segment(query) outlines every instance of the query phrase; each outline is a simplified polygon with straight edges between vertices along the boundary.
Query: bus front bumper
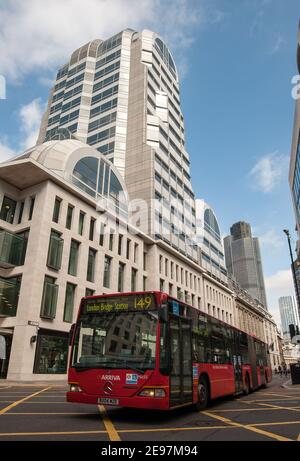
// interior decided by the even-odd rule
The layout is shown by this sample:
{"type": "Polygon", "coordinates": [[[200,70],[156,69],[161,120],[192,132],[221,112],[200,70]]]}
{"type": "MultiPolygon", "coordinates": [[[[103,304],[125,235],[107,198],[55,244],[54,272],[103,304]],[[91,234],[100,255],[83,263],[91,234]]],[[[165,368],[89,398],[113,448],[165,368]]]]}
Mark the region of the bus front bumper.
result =
{"type": "Polygon", "coordinates": [[[114,398],[112,395],[109,399],[107,396],[95,395],[88,394],[82,391],[80,392],[72,392],[68,391],[66,395],[67,402],[76,403],[90,404],[103,405],[108,405],[118,407],[127,407],[144,409],[148,409],[169,410],[169,401],[168,397],[161,398],[147,397],[138,396],[127,398],[129,397],[124,397],[114,398]]]}

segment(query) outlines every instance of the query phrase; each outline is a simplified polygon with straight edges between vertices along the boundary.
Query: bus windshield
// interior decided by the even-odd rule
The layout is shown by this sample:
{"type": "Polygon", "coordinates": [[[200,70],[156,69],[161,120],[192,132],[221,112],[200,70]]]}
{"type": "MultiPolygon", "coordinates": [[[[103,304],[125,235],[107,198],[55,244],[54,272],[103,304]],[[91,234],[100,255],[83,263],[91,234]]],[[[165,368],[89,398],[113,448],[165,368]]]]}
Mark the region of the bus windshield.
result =
{"type": "Polygon", "coordinates": [[[95,314],[87,313],[83,313],[80,317],[76,329],[72,358],[72,366],[77,369],[98,368],[104,368],[133,369],[140,372],[144,372],[148,369],[155,369],[156,341],[158,317],[158,312],[144,312],[108,313],[95,314]]]}

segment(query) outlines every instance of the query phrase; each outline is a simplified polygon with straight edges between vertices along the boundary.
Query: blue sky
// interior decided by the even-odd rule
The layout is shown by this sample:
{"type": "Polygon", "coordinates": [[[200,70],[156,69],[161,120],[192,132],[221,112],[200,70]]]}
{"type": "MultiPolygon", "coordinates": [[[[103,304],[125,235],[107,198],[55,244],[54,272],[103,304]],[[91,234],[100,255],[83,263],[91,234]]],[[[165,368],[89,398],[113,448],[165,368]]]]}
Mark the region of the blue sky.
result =
{"type": "Polygon", "coordinates": [[[291,96],[291,79],[297,73],[296,60],[297,29],[300,13],[299,0],[138,0],[73,0],[41,2],[37,0],[9,0],[0,4],[0,38],[5,52],[0,55],[0,74],[5,76],[7,84],[7,100],[0,100],[0,158],[4,160],[34,144],[40,120],[57,67],[67,61],[72,50],[93,38],[106,38],[126,27],[137,29],[150,28],[160,33],[170,46],[181,73],[181,101],[185,118],[186,146],[190,155],[193,184],[197,197],[205,199],[215,209],[223,234],[227,234],[231,225],[238,220],[245,220],[251,223],[254,235],[260,237],[266,283],[270,308],[278,321],[277,296],[292,294],[292,281],[287,243],[282,228],[289,228],[296,242],[295,224],[287,178],[295,102],[291,96]]]}

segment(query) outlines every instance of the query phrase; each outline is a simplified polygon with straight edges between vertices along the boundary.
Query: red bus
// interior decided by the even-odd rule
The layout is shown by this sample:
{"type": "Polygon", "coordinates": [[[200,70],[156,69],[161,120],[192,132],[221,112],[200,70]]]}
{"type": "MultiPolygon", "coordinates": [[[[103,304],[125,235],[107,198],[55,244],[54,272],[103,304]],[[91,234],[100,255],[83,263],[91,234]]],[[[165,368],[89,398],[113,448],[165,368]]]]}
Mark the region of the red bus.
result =
{"type": "Polygon", "coordinates": [[[198,410],[205,409],[210,399],[233,394],[247,393],[266,385],[272,380],[267,346],[264,342],[162,292],[137,292],[135,293],[121,293],[82,298],[77,321],[71,329],[71,352],[68,374],[69,390],[66,401],[72,402],[167,410],[181,406],[194,404],[198,410]]]}

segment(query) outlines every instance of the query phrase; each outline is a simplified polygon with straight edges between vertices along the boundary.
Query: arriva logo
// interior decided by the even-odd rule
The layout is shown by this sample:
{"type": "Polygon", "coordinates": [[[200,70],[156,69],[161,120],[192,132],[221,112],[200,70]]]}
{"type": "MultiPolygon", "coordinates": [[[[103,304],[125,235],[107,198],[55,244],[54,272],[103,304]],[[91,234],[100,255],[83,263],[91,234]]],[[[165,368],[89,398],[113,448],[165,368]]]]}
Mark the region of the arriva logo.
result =
{"type": "Polygon", "coordinates": [[[103,375],[101,378],[101,380],[112,381],[120,381],[120,376],[108,375],[103,375]]]}

